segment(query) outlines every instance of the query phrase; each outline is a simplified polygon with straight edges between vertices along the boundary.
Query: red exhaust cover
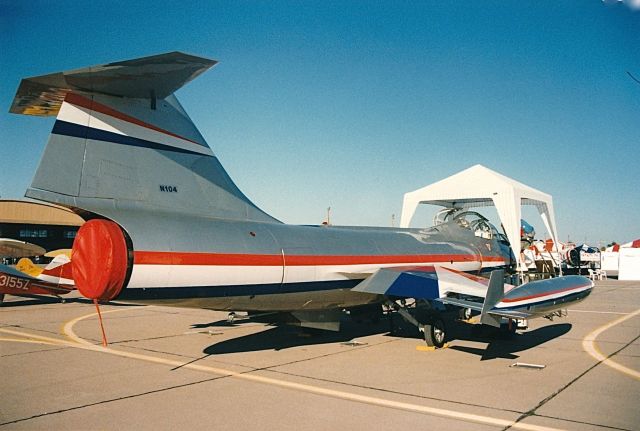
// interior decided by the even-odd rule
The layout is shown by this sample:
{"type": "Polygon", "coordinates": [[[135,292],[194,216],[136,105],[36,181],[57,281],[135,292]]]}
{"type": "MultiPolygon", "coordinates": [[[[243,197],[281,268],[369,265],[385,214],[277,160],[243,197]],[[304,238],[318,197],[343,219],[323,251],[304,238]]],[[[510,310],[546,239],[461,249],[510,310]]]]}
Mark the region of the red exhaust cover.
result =
{"type": "Polygon", "coordinates": [[[89,299],[96,299],[100,301],[107,301],[116,297],[123,287],[127,271],[127,248],[124,235],[119,225],[109,220],[95,219],[85,223],[79,230],[73,244],[71,261],[74,281],[77,288],[82,295],[89,299]]]}

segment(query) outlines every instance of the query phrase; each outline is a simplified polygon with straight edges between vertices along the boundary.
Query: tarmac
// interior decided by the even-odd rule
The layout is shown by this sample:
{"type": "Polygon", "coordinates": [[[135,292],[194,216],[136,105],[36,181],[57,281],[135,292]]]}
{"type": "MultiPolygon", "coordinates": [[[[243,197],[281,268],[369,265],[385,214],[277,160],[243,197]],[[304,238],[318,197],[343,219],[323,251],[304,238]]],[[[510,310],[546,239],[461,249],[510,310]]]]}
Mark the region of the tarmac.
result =
{"type": "Polygon", "coordinates": [[[384,429],[475,430],[640,430],[640,282],[598,281],[589,299],[569,309],[568,316],[551,322],[545,319],[532,320],[528,330],[508,338],[473,330],[473,325],[447,317],[449,341],[445,349],[429,350],[419,336],[395,314],[377,323],[345,321],[341,333],[309,333],[293,327],[279,327],[247,321],[227,322],[227,314],[208,310],[129,305],[114,303],[101,306],[109,346],[101,347],[101,334],[94,305],[76,296],[61,304],[56,298],[24,298],[7,296],[0,310],[0,430],[26,429],[107,430],[207,429],[212,430],[359,430],[384,429]]]}

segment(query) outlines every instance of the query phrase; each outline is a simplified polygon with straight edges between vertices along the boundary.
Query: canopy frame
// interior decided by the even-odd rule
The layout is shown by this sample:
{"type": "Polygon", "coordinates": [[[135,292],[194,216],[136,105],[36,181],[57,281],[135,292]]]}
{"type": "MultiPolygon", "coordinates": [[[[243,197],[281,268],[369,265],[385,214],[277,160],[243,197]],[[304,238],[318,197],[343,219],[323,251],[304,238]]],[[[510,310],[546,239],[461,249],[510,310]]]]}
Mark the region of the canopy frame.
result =
{"type": "Polygon", "coordinates": [[[496,172],[481,165],[475,165],[467,169],[442,180],[422,188],[406,193],[404,196],[400,227],[408,228],[419,204],[429,204],[464,210],[486,206],[495,206],[497,212],[518,264],[518,270],[524,270],[526,266],[521,251],[520,236],[521,205],[532,205],[536,207],[546,229],[557,248],[558,240],[553,203],[551,196],[496,172]]]}

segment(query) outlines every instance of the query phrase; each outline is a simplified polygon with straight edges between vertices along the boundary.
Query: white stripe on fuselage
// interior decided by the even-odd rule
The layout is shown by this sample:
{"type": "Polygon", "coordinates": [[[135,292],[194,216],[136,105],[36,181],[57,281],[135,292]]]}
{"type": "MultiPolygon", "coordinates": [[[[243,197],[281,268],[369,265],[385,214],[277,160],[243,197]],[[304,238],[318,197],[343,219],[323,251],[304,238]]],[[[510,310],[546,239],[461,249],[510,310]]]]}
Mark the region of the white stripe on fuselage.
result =
{"type": "MultiPolygon", "coordinates": [[[[448,261],[438,263],[411,263],[340,265],[310,266],[251,266],[197,265],[170,265],[138,264],[134,265],[129,285],[134,288],[141,287],[219,286],[288,283],[313,282],[349,280],[361,273],[363,279],[381,268],[424,266],[444,266],[461,271],[478,271],[480,262],[453,262],[448,261]]],[[[502,262],[495,262],[495,266],[502,266],[502,262]]],[[[485,268],[489,266],[485,262],[485,268]]]]}

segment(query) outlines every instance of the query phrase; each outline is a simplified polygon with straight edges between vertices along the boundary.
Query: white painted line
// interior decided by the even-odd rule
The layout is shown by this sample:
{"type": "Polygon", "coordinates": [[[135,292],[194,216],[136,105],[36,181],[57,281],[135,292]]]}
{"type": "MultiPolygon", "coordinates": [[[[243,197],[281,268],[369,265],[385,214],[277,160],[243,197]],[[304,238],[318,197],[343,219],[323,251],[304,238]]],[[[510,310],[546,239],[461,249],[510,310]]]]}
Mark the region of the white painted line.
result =
{"type": "Polygon", "coordinates": [[[610,367],[616,370],[640,380],[640,372],[637,371],[624,366],[608,358],[600,352],[595,343],[598,336],[603,332],[619,324],[640,314],[640,308],[634,312],[626,315],[607,324],[600,327],[593,331],[584,338],[582,345],[584,350],[597,360],[610,367]]]}
{"type": "Polygon", "coordinates": [[[97,315],[93,313],[73,319],[65,324],[63,329],[66,336],[76,343],[62,342],[73,347],[154,363],[206,372],[253,382],[345,400],[413,412],[471,422],[530,431],[557,431],[558,429],[491,417],[409,403],[401,402],[326,388],[261,376],[256,374],[242,373],[224,369],[191,363],[185,364],[179,361],[142,354],[117,350],[92,344],[76,335],[73,329],[74,325],[80,321],[97,315]]]}
{"type": "Polygon", "coordinates": [[[69,342],[65,340],[28,333],[9,329],[4,328],[0,328],[0,332],[21,337],[25,341],[31,341],[44,344],[48,344],[64,346],[73,347],[79,347],[73,343],[69,342]]]}
{"type": "Polygon", "coordinates": [[[631,313],[627,312],[618,312],[604,311],[586,310],[582,310],[568,309],[568,312],[586,313],[601,314],[606,314],[623,315],[627,315],[631,313]]]}

